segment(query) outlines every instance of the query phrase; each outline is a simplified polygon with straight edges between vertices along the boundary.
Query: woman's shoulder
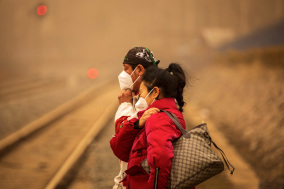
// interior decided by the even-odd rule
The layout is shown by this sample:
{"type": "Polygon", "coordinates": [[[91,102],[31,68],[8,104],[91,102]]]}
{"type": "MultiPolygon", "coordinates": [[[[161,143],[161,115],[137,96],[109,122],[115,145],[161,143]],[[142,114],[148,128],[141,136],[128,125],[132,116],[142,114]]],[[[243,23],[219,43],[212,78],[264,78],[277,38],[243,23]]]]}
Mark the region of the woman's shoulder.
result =
{"type": "Polygon", "coordinates": [[[148,120],[151,119],[149,120],[154,119],[161,119],[167,116],[166,114],[161,111],[160,112],[153,114],[148,118],[148,120]]]}
{"type": "Polygon", "coordinates": [[[145,129],[146,133],[149,133],[154,131],[158,131],[162,129],[162,130],[166,130],[170,127],[173,127],[173,123],[172,125],[170,118],[165,114],[166,113],[160,112],[152,115],[148,118],[145,124],[145,129]]]}
{"type": "MultiPolygon", "coordinates": [[[[149,121],[149,123],[162,123],[162,122],[164,123],[173,124],[172,120],[171,119],[166,113],[162,112],[157,112],[159,113],[156,113],[150,116],[147,121],[149,121]]],[[[178,111],[170,110],[166,110],[174,114],[178,117],[178,119],[183,121],[184,120],[183,116],[181,112],[177,110],[178,111]]]]}
{"type": "Polygon", "coordinates": [[[181,112],[177,109],[161,109],[161,111],[150,116],[149,119],[150,117],[154,118],[167,117],[169,116],[163,111],[167,111],[174,114],[175,115],[179,118],[183,118],[183,116],[182,112],[181,112]]]}
{"type": "MultiPolygon", "coordinates": [[[[182,126],[185,128],[185,120],[183,116],[182,112],[178,111],[180,110],[168,109],[170,110],[164,110],[174,114],[178,119],[182,126]]],[[[159,119],[163,119],[170,123],[170,124],[175,125],[171,118],[165,113],[163,112],[158,116],[161,116],[157,118],[159,119]]]]}
{"type": "MultiPolygon", "coordinates": [[[[149,117],[145,125],[146,132],[150,132],[156,130],[161,130],[161,129],[165,131],[165,130],[174,131],[179,131],[175,124],[167,114],[163,112],[159,112],[154,114],[149,117]]],[[[179,121],[183,127],[184,129],[185,127],[185,122],[181,112],[171,112],[173,113],[178,117],[179,121]]]]}

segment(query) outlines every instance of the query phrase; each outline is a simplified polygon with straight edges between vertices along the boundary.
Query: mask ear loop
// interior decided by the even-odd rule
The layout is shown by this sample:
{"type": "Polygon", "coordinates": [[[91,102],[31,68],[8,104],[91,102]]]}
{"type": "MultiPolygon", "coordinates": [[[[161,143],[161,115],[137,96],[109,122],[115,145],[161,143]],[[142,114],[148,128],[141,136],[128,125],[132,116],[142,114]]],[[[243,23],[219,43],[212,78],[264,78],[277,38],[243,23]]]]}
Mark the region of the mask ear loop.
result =
{"type": "MultiPolygon", "coordinates": [[[[138,76],[136,80],[135,80],[131,86],[132,87],[139,78],[141,76],[138,76]]],[[[133,71],[130,76],[132,76],[132,75],[135,71],[137,67],[137,65],[133,71]]]]}
{"type": "MultiPolygon", "coordinates": [[[[154,88],[152,88],[145,98],[145,101],[146,99],[152,92],[154,88]]],[[[154,103],[156,99],[152,99],[154,100],[150,103],[153,104],[154,103]]]]}
{"type": "Polygon", "coordinates": [[[136,66],[132,73],[130,75],[131,77],[137,68],[137,66],[136,66]]]}
{"type": "Polygon", "coordinates": [[[138,76],[138,77],[133,83],[131,86],[133,86],[137,80],[138,80],[140,76],[138,76]]]}
{"type": "Polygon", "coordinates": [[[146,94],[145,101],[146,99],[149,95],[150,95],[154,88],[153,87],[147,95],[146,94]]]}

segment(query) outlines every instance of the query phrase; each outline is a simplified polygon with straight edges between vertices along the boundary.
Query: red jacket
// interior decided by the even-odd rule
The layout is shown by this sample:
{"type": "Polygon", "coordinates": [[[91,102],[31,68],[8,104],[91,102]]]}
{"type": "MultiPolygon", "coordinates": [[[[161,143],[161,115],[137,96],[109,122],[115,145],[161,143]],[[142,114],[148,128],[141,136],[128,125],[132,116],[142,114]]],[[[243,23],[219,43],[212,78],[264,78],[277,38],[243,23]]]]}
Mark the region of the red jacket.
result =
{"type": "MultiPolygon", "coordinates": [[[[110,144],[113,151],[116,156],[123,161],[128,162],[128,169],[126,170],[127,176],[123,181],[125,186],[130,189],[142,189],[153,188],[155,177],[155,168],[160,168],[158,181],[158,188],[166,188],[168,179],[170,175],[170,171],[173,157],[174,157],[172,142],[173,141],[181,136],[181,132],[176,127],[172,121],[166,114],[161,112],[162,113],[156,113],[149,117],[143,129],[138,129],[134,128],[134,124],[139,119],[134,118],[123,124],[123,127],[119,129],[118,133],[111,139],[110,144]],[[140,164],[146,157],[152,172],[148,175],[141,167],[140,164]]],[[[185,122],[182,113],[178,110],[174,98],[165,98],[163,99],[157,100],[150,106],[148,108],[154,107],[174,113],[178,118],[182,126],[185,128],[185,122]]],[[[139,118],[143,115],[144,111],[138,112],[138,118],[139,118]]]]}

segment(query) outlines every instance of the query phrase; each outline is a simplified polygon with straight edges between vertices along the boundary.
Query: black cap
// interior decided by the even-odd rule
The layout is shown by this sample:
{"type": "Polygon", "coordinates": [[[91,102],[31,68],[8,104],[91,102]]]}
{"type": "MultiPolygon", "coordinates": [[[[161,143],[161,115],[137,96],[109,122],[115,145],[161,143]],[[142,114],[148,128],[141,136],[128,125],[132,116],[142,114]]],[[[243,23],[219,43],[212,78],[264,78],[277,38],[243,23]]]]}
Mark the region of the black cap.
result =
{"type": "Polygon", "coordinates": [[[134,65],[142,64],[141,65],[146,68],[152,65],[156,66],[158,65],[160,61],[158,60],[157,62],[156,60],[153,53],[148,48],[142,47],[135,47],[131,49],[130,49],[126,55],[124,59],[123,63],[134,65]]]}

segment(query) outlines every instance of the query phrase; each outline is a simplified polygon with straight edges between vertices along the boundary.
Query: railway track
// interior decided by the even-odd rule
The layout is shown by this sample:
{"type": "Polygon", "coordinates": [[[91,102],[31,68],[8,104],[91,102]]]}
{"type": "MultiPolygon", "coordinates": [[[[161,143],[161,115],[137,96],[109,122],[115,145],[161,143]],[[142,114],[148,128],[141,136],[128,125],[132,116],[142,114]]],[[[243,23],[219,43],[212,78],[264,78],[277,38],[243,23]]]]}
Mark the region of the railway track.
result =
{"type": "Polygon", "coordinates": [[[0,188],[55,188],[62,180],[83,153],[87,147],[109,120],[113,118],[117,105],[117,95],[119,88],[115,85],[108,82],[92,88],[74,100],[63,105],[49,114],[34,122],[28,125],[21,130],[7,137],[0,142],[0,188]]]}
{"type": "Polygon", "coordinates": [[[10,100],[29,97],[31,95],[33,95],[56,89],[57,88],[63,87],[68,84],[66,78],[25,78],[24,76],[24,78],[20,80],[10,81],[0,83],[0,102],[8,101],[10,100]]]}

